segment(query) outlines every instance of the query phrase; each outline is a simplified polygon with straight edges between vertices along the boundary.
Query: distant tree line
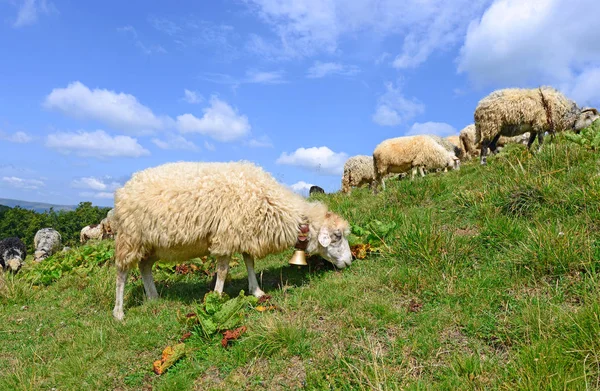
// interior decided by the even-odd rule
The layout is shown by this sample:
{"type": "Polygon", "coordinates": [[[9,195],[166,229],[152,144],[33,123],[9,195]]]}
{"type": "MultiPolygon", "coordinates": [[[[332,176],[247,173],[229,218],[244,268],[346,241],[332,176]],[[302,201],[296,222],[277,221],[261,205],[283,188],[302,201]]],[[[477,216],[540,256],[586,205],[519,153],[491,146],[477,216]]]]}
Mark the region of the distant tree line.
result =
{"type": "Polygon", "coordinates": [[[19,207],[9,208],[0,204],[0,239],[13,236],[19,237],[26,244],[28,253],[33,252],[33,240],[36,233],[39,229],[48,227],[56,229],[62,236],[63,245],[72,246],[79,242],[79,235],[82,228],[90,224],[98,224],[105,217],[110,208],[93,206],[91,202],[81,202],[74,211],[56,211],[52,209],[41,213],[19,207]]]}

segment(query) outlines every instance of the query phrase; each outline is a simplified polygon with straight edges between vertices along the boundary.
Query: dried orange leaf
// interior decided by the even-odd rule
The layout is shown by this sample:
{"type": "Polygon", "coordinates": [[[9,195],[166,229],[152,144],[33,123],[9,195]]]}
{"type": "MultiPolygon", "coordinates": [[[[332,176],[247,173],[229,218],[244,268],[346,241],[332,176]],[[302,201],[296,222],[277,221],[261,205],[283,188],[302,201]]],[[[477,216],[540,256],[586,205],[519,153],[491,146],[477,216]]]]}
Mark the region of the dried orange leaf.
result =
{"type": "Polygon", "coordinates": [[[224,336],[220,344],[224,347],[226,347],[229,341],[232,340],[238,339],[242,334],[246,332],[247,328],[246,326],[242,326],[234,330],[228,330],[224,332],[224,336]]]}
{"type": "Polygon", "coordinates": [[[156,360],[153,364],[153,369],[156,374],[161,375],[179,359],[184,356],[185,352],[185,343],[180,343],[172,347],[170,345],[163,350],[161,360],[156,360]]]}

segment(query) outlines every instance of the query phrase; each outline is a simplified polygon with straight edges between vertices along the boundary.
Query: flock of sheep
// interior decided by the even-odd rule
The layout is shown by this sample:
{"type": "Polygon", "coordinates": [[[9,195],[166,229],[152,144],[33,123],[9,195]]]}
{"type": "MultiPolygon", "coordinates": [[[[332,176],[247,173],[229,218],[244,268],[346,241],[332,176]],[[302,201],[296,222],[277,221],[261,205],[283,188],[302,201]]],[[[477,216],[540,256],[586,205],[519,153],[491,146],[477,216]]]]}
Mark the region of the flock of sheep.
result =
{"type": "Polygon", "coordinates": [[[368,185],[375,191],[379,185],[385,190],[385,179],[391,175],[411,173],[411,179],[418,173],[423,177],[428,170],[438,170],[459,169],[461,160],[469,159],[479,153],[481,164],[486,164],[488,149],[496,154],[503,145],[510,143],[524,143],[529,149],[537,136],[538,140],[538,152],[541,148],[545,133],[553,133],[570,129],[578,132],[600,117],[598,110],[594,108],[580,108],[555,89],[548,87],[536,89],[506,89],[495,91],[480,101],[474,113],[475,122],[461,130],[459,136],[451,136],[444,139],[431,135],[409,136],[385,140],[376,147],[372,156],[360,155],[349,158],[344,166],[341,189],[345,193],[349,193],[353,187],[368,185]]]}
{"type": "MultiPolygon", "coordinates": [[[[248,162],[212,163],[180,162],[166,164],[135,173],[129,181],[115,192],[115,207],[98,226],[83,228],[81,235],[82,243],[89,238],[115,235],[116,297],[113,315],[118,320],[124,319],[123,302],[124,289],[129,271],[135,267],[139,267],[147,299],[154,299],[158,297],[152,274],[152,266],[156,261],[180,262],[212,254],[217,260],[215,291],[222,293],[232,254],[242,254],[248,273],[249,292],[258,297],[265,295],[259,286],[254,269],[254,260],[292,248],[318,254],[341,269],[351,264],[352,257],[347,238],[349,231],[349,223],[331,211],[321,202],[308,200],[282,185],[260,167],[248,162]]],[[[537,89],[509,89],[496,91],[480,101],[474,115],[475,123],[462,130],[459,135],[446,138],[428,135],[402,137],[386,140],[378,145],[371,156],[352,156],[345,164],[341,191],[347,193],[354,187],[365,185],[385,189],[385,178],[397,174],[425,175],[425,171],[459,169],[461,159],[469,159],[479,151],[481,164],[485,164],[488,149],[495,153],[501,145],[511,142],[526,142],[529,149],[537,136],[540,149],[545,134],[571,129],[577,131],[589,125],[600,116],[596,109],[579,107],[552,88],[545,87],[537,89]]],[[[18,245],[6,253],[0,242],[0,254],[12,269],[14,256],[25,257],[25,246],[18,245]]],[[[46,244],[36,252],[36,257],[51,254],[53,247],[46,244]]],[[[323,192],[322,188],[313,185],[309,193],[323,192]]]]}
{"type": "MultiPolygon", "coordinates": [[[[0,241],[0,267],[4,270],[19,271],[25,262],[26,256],[26,246],[20,238],[16,237],[9,237],[0,241]]],[[[60,233],[52,228],[43,228],[36,232],[34,239],[34,262],[40,262],[62,249],[62,251],[68,251],[70,247],[62,247],[62,237],[60,233]]],[[[112,208],[101,222],[102,223],[89,225],[83,228],[80,233],[80,241],[82,244],[91,239],[103,239],[115,237],[110,224],[110,219],[114,213],[112,208]]]]}

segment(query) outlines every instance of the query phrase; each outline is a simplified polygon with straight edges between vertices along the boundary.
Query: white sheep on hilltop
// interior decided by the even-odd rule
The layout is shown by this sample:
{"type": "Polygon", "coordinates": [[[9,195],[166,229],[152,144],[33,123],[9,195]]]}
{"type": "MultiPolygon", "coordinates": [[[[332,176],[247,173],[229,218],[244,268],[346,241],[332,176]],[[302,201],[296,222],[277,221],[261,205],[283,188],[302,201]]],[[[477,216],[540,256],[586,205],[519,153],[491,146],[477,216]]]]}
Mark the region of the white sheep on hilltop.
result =
{"type": "Polygon", "coordinates": [[[475,144],[481,144],[480,163],[486,164],[488,148],[495,152],[498,140],[502,136],[514,137],[530,131],[528,145],[530,149],[536,135],[538,139],[538,151],[542,148],[545,131],[552,133],[572,129],[577,131],[591,124],[595,119],[600,117],[598,110],[592,108],[580,109],[574,101],[567,99],[561,92],[549,87],[543,87],[532,89],[504,89],[495,91],[480,101],[474,113],[476,132],[475,144]]]}
{"type": "Polygon", "coordinates": [[[34,256],[34,261],[39,262],[43,260],[52,255],[61,249],[62,243],[61,245],[62,238],[59,232],[52,228],[43,228],[36,232],[34,239],[34,245],[35,249],[34,256]]]}
{"type": "Polygon", "coordinates": [[[80,232],[80,243],[85,243],[91,239],[95,239],[99,240],[108,238],[110,235],[110,226],[107,219],[105,218],[98,224],[92,224],[84,227],[80,232]]]}
{"type": "MultiPolygon", "coordinates": [[[[465,151],[464,156],[465,159],[469,159],[480,154],[481,145],[475,142],[476,136],[476,129],[474,124],[470,124],[461,130],[459,135],[460,147],[465,151]]],[[[527,144],[530,136],[528,132],[521,135],[510,137],[501,136],[495,145],[499,148],[511,143],[527,144]]]]}
{"type": "Polygon", "coordinates": [[[349,193],[353,187],[359,187],[365,185],[371,185],[375,179],[373,160],[372,156],[363,155],[351,156],[345,163],[344,166],[341,189],[345,193],[349,193]]]}
{"type": "Polygon", "coordinates": [[[453,152],[448,151],[430,136],[406,136],[385,140],[376,147],[373,154],[376,182],[385,190],[385,176],[391,173],[402,173],[412,171],[411,178],[413,178],[418,170],[422,177],[425,175],[424,170],[447,169],[460,169],[460,161],[453,152]]]}
{"type": "Polygon", "coordinates": [[[167,164],[138,172],[121,188],[116,191],[114,221],[118,234],[115,241],[115,261],[117,269],[116,298],[113,314],[116,319],[123,319],[123,292],[129,270],[138,264],[148,300],[158,297],[152,274],[152,266],[156,261],[179,262],[209,254],[217,256],[217,277],[215,291],[222,294],[231,256],[236,253],[242,254],[248,272],[249,292],[258,298],[265,293],[259,288],[254,269],[254,259],[285,250],[299,243],[301,231],[309,231],[306,246],[308,252],[319,254],[340,268],[351,264],[352,257],[346,237],[349,233],[349,224],[339,216],[330,212],[323,203],[310,202],[279,183],[261,168],[248,162],[212,163],[179,162],[167,164]]]}

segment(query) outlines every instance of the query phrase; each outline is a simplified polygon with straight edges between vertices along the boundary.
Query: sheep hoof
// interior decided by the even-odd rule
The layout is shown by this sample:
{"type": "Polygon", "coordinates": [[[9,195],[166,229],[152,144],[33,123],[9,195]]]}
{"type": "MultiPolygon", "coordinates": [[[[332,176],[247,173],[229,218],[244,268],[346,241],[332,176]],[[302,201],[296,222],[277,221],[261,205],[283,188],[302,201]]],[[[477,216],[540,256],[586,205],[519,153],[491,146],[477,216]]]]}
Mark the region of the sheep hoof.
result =
{"type": "Polygon", "coordinates": [[[115,309],[114,311],[113,309],[113,316],[116,320],[121,321],[124,319],[124,314],[123,310],[119,310],[115,309]]]}
{"type": "Polygon", "coordinates": [[[259,298],[266,294],[259,288],[258,288],[253,292],[253,296],[257,297],[258,298],[259,298]]]}

